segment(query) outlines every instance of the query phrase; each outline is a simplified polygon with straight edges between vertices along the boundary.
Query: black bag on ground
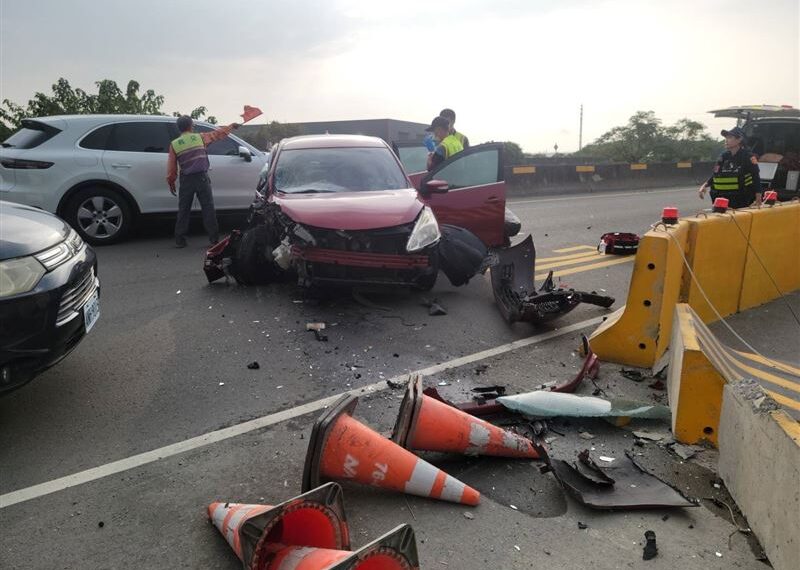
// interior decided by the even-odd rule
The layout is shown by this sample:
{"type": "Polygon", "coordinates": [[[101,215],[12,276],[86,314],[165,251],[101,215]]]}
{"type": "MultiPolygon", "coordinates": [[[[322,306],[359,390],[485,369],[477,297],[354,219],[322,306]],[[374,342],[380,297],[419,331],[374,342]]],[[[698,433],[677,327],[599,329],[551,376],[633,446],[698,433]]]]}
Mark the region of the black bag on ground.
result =
{"type": "Polygon", "coordinates": [[[442,236],[438,245],[438,257],[440,269],[447,277],[453,286],[460,286],[465,284],[480,270],[482,263],[488,252],[484,243],[474,234],[468,230],[460,227],[449,225],[439,225],[442,236]]]}

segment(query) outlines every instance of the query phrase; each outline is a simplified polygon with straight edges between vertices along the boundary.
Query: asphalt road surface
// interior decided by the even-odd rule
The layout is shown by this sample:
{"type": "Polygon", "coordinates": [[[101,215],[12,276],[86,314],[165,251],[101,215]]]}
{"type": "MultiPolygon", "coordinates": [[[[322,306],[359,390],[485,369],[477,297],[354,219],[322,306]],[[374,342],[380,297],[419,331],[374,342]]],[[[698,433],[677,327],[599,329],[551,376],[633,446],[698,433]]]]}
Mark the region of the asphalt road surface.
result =
{"type": "MultiPolygon", "coordinates": [[[[236,558],[205,519],[204,508],[211,500],[276,503],[297,495],[310,425],[328,398],[369,386],[358,413],[383,431],[390,430],[401,394],[384,388],[383,380],[423,369],[427,383],[446,382],[450,395],[457,397],[476,384],[503,383],[512,391],[529,390],[548,380],[569,378],[581,363],[575,351],[581,331],[588,333],[609,310],[584,305],[548,327],[508,326],[497,312],[487,280],[479,275],[465,287],[453,288],[442,275],[431,293],[398,292],[333,298],[322,302],[307,298],[290,282],[254,288],[207,282],[201,270],[206,238],[197,232],[186,249],[174,250],[168,226],[157,226],[126,243],[98,249],[102,289],[100,322],[71,356],[27,386],[0,399],[0,517],[5,529],[0,540],[0,568],[237,568],[236,558]],[[424,298],[437,298],[449,314],[432,318],[421,304],[424,298]],[[305,324],[326,321],[329,342],[318,342],[305,324]],[[473,367],[488,363],[488,372],[477,378],[473,367]]],[[[482,491],[487,498],[468,520],[461,507],[347,486],[345,492],[354,545],[362,545],[404,521],[415,526],[423,568],[531,568],[539,566],[617,568],[639,565],[645,525],[658,531],[661,551],[652,568],[759,567],[745,541],[736,535],[729,549],[728,536],[734,528],[711,508],[700,507],[663,518],[661,512],[607,514],[590,512],[564,497],[554,480],[529,462],[514,463],[450,462],[447,469],[482,491]],[[589,529],[578,529],[576,520],[588,522],[589,529]]],[[[533,234],[537,250],[537,275],[552,267],[561,282],[578,289],[604,291],[624,303],[633,259],[590,254],[602,233],[609,231],[645,232],[668,204],[690,215],[705,205],[690,188],[651,191],[521,199],[508,204],[523,222],[523,234],[533,234]]],[[[612,449],[621,450],[632,441],[606,425],[585,424],[612,449]]],[[[609,366],[604,387],[628,395],[629,386],[616,378],[609,366]]],[[[705,475],[698,470],[685,485],[696,485],[705,475]]],[[[655,447],[648,459],[667,464],[655,447]]],[[[636,385],[640,397],[657,397],[636,385]]]]}

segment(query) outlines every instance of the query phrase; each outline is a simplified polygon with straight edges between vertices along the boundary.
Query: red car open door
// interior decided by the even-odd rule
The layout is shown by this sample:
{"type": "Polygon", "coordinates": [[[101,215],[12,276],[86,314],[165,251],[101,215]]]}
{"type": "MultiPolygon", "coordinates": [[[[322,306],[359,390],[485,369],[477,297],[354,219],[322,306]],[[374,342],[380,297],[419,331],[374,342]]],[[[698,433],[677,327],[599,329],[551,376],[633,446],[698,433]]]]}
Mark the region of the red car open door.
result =
{"type": "Polygon", "coordinates": [[[488,246],[500,246],[504,244],[505,187],[503,163],[503,143],[488,143],[469,148],[455,155],[424,176],[418,188],[422,200],[431,207],[440,223],[453,225],[465,228],[477,235],[488,246]],[[433,180],[447,182],[447,190],[443,192],[442,186],[436,183],[437,188],[429,187],[428,183],[433,180]]]}

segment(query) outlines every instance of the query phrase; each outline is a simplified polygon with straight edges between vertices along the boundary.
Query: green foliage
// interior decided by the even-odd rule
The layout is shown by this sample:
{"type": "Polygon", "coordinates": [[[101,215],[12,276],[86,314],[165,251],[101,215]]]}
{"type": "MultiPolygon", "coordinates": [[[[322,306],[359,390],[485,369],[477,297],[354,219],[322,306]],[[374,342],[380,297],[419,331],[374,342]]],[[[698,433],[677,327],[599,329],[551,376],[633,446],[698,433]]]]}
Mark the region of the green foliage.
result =
{"type": "MultiPolygon", "coordinates": [[[[165,96],[157,94],[151,89],[140,94],[140,83],[131,79],[123,91],[114,80],[105,79],[95,82],[97,93],[90,93],[80,88],[73,88],[65,78],[60,78],[52,87],[52,94],[37,92],[24,107],[5,98],[0,106],[0,141],[4,139],[19,128],[22,119],[27,118],[68,114],[138,114],[161,115],[165,96]]],[[[202,105],[191,111],[190,115],[197,120],[203,118],[208,110],[202,105]]],[[[216,117],[209,116],[204,119],[209,123],[216,124],[216,117]]],[[[172,113],[177,117],[181,113],[172,113]]]]}
{"type": "Polygon", "coordinates": [[[721,144],[710,137],[702,123],[684,118],[669,126],[664,126],[652,111],[639,111],[630,118],[627,124],[615,127],[605,133],[592,143],[584,147],[578,155],[595,157],[611,161],[635,163],[642,162],[665,162],[685,160],[714,160],[720,152],[721,144]]]}
{"type": "Polygon", "coordinates": [[[503,157],[504,161],[504,165],[509,166],[520,165],[526,163],[526,157],[520,145],[514,142],[507,141],[503,143],[504,145],[504,152],[503,157]]]}

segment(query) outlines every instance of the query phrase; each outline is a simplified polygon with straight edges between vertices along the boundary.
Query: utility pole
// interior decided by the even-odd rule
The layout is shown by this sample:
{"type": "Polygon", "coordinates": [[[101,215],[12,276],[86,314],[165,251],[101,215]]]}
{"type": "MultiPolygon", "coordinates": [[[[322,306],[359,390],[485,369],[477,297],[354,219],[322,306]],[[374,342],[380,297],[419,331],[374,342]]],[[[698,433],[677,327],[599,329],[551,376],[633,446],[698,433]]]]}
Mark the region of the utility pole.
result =
{"type": "Polygon", "coordinates": [[[583,104],[581,104],[580,107],[580,116],[579,137],[579,153],[582,149],[582,140],[583,118],[583,104]]]}

